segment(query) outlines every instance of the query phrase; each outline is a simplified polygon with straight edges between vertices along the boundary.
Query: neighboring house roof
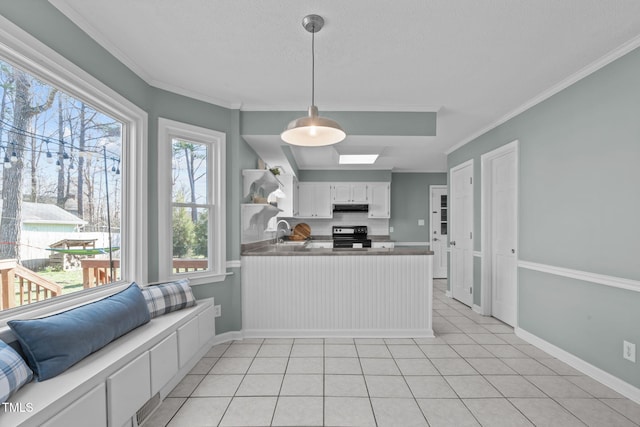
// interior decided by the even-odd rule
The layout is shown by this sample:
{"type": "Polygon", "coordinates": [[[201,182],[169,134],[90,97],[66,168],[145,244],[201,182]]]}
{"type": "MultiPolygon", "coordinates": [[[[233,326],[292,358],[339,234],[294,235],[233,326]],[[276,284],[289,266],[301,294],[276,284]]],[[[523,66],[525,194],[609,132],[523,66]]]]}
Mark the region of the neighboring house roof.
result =
{"type": "MultiPolygon", "coordinates": [[[[86,225],[88,221],[85,221],[73,214],[55,205],[50,204],[27,202],[23,202],[22,209],[22,223],[35,224],[59,224],[82,225],[86,225]]],[[[2,210],[2,205],[0,200],[0,213],[2,210]]]]}

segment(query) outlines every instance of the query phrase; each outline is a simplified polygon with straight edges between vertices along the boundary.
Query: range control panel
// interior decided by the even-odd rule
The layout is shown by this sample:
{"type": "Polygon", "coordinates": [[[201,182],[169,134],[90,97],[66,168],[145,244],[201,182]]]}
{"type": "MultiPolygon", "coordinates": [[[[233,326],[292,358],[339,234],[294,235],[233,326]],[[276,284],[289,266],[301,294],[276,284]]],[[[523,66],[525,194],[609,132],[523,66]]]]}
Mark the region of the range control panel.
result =
{"type": "Polygon", "coordinates": [[[368,231],[367,226],[333,226],[332,229],[334,235],[366,235],[368,231]]]}

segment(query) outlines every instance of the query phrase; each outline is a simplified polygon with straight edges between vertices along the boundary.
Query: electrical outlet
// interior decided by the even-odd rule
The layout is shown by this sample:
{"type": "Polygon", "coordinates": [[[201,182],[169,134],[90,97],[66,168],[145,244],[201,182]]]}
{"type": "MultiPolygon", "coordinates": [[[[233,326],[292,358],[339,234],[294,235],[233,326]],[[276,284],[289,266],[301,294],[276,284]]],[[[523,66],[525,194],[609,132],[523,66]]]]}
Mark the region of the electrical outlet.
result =
{"type": "Polygon", "coordinates": [[[394,232],[394,227],[389,227],[389,232],[392,233],[394,232]]]}
{"type": "Polygon", "coordinates": [[[636,362],[636,347],[634,343],[631,343],[627,341],[623,341],[623,358],[628,360],[634,363],[636,362]]]}
{"type": "Polygon", "coordinates": [[[215,305],[214,308],[214,317],[216,317],[216,318],[221,316],[221,305],[215,305]]]}

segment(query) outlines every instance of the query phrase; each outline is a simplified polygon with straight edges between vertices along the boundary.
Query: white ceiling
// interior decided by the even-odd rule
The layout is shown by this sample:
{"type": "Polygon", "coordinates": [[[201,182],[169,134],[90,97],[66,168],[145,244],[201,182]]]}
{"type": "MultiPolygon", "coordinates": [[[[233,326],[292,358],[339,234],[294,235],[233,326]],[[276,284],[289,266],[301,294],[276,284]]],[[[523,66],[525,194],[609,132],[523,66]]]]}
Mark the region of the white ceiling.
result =
{"type": "MultiPolygon", "coordinates": [[[[339,169],[336,151],[383,151],[373,168],[401,171],[446,171],[446,150],[465,142],[500,121],[626,43],[636,46],[640,31],[640,1],[634,0],[401,0],[397,1],[369,0],[276,0],[265,1],[229,0],[50,0],[57,8],[151,85],[227,107],[245,110],[306,110],[310,103],[310,36],[300,24],[306,14],[315,13],[325,17],[325,27],[316,36],[316,103],[321,111],[438,111],[436,137],[389,137],[351,136],[334,148],[292,150],[301,169],[339,169]]],[[[247,142],[272,165],[285,161],[280,146],[284,144],[275,136],[246,136],[247,142]]]]}

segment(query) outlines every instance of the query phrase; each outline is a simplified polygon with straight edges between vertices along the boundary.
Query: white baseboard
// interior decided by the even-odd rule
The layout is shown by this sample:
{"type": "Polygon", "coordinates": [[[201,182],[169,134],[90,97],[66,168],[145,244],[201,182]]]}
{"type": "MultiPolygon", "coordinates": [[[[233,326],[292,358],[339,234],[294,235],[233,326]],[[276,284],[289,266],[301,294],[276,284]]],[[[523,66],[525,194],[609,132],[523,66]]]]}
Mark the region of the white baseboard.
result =
{"type": "Polygon", "coordinates": [[[229,331],[215,336],[213,341],[213,345],[216,345],[230,341],[238,340],[242,340],[243,339],[243,335],[241,331],[229,331]]]}
{"type": "Polygon", "coordinates": [[[626,382],[562,349],[520,328],[515,328],[515,334],[522,339],[548,353],[571,366],[573,368],[591,377],[633,401],[640,404],[640,389],[626,382]]]}
{"type": "Polygon", "coordinates": [[[472,310],[476,313],[481,314],[479,315],[484,315],[484,313],[482,307],[475,304],[472,305],[472,310]]]}
{"type": "Polygon", "coordinates": [[[445,291],[445,296],[449,298],[452,298],[452,292],[450,290],[446,290],[448,291],[445,291]]]}
{"type": "Polygon", "coordinates": [[[280,330],[282,329],[247,329],[242,331],[244,338],[334,338],[338,337],[371,338],[433,338],[434,334],[432,329],[332,329],[317,329],[313,330],[305,329],[298,330],[292,329],[280,330]]]}

